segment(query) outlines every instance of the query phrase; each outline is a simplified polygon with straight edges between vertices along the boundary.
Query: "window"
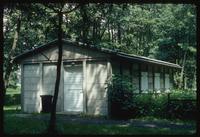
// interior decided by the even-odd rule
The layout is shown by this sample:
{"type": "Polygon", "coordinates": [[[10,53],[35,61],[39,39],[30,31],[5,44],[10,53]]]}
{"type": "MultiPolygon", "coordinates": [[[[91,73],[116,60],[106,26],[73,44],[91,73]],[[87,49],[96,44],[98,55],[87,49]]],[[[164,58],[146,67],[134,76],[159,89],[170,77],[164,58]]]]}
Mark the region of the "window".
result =
{"type": "Polygon", "coordinates": [[[135,63],[136,64],[132,64],[132,74],[133,80],[132,78],[133,87],[135,88],[134,92],[139,93],[139,65],[135,63]]]}
{"type": "Polygon", "coordinates": [[[149,91],[153,91],[153,67],[152,66],[148,66],[148,87],[149,91]]]}

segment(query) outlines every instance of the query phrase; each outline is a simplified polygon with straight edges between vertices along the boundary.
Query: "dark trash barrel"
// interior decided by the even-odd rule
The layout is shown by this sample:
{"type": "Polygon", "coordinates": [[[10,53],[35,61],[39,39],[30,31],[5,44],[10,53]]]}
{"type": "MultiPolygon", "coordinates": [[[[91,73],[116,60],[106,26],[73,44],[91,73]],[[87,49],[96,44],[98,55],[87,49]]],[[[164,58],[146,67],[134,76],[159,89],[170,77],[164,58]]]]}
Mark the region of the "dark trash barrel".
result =
{"type": "Polygon", "coordinates": [[[42,111],[40,112],[49,113],[51,112],[52,101],[52,97],[54,96],[50,95],[41,95],[40,98],[41,96],[42,104],[42,111]]]}

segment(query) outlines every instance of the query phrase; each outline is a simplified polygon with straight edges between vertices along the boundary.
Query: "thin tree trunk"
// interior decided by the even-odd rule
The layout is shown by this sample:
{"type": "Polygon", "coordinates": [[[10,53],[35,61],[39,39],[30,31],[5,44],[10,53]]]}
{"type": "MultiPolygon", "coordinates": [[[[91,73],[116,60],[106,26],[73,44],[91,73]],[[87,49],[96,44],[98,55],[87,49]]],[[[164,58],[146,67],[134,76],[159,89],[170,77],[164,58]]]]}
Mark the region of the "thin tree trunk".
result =
{"type": "Polygon", "coordinates": [[[118,36],[118,43],[121,44],[121,28],[119,23],[117,24],[118,28],[118,34],[117,32],[118,36]]]}
{"type": "MultiPolygon", "coordinates": [[[[5,86],[3,78],[2,76],[1,88],[0,97],[0,99],[2,102],[0,105],[2,109],[5,101],[5,95],[6,89],[5,91],[5,86]]],[[[0,58],[2,62],[3,65],[3,46],[5,46],[3,43],[4,43],[3,28],[4,27],[1,27],[0,32],[0,40],[1,38],[0,43],[0,45],[3,45],[1,46],[0,47],[0,52],[2,53],[0,57],[0,58]]],[[[0,17],[2,20],[1,19],[1,23],[0,25],[3,26],[3,18],[4,12],[3,14],[4,10],[4,6],[1,2],[0,7],[0,17]]],[[[3,114],[0,120],[0,123],[5,123],[4,122],[4,116],[3,114]]],[[[0,75],[3,76],[3,67],[1,67],[1,72],[2,74],[0,75]]],[[[3,131],[5,126],[2,125],[4,124],[1,124],[1,128],[3,131]]]]}
{"type": "Polygon", "coordinates": [[[183,80],[184,70],[186,59],[187,49],[184,54],[183,62],[180,76],[180,81],[179,88],[182,88],[183,86],[183,80]]]}
{"type": "Polygon", "coordinates": [[[196,89],[196,68],[195,66],[194,73],[193,79],[194,79],[192,84],[192,88],[195,89],[196,89]]]}
{"type": "Polygon", "coordinates": [[[63,14],[64,13],[60,12],[58,14],[59,19],[58,34],[58,51],[59,49],[58,54],[59,52],[58,56],[57,69],[56,81],[55,86],[55,90],[53,98],[51,113],[51,117],[50,118],[48,131],[51,135],[51,133],[56,133],[55,125],[56,123],[56,105],[58,96],[60,81],[61,66],[62,58],[62,51],[63,53],[62,48],[62,21],[63,14]]]}
{"type": "Polygon", "coordinates": [[[85,5],[82,5],[80,9],[81,10],[81,14],[83,21],[83,26],[82,27],[83,31],[83,35],[82,36],[83,42],[86,42],[87,41],[88,29],[88,22],[89,24],[87,14],[85,7],[85,5]]]}
{"type": "Polygon", "coordinates": [[[184,89],[187,89],[187,79],[188,79],[185,75],[184,80],[184,89]]]}
{"type": "Polygon", "coordinates": [[[12,59],[14,55],[15,49],[16,49],[19,36],[19,34],[21,26],[21,15],[19,14],[17,21],[17,27],[15,32],[13,41],[12,48],[9,53],[8,56],[7,64],[8,63],[6,66],[5,76],[4,79],[5,87],[7,90],[7,88],[9,84],[9,80],[13,67],[13,61],[12,59]]]}
{"type": "Polygon", "coordinates": [[[109,43],[111,41],[111,37],[110,28],[109,22],[107,28],[108,26],[108,33],[109,43]]]}
{"type": "Polygon", "coordinates": [[[111,32],[112,44],[114,41],[114,34],[112,26],[111,28],[111,32]]]}

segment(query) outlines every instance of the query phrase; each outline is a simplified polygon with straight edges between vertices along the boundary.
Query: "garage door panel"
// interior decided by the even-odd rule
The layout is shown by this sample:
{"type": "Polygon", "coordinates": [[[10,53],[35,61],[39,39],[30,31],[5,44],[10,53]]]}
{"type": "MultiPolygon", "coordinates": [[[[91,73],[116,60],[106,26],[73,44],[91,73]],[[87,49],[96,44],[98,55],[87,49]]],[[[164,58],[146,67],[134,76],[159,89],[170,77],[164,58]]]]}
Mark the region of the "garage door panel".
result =
{"type": "Polygon", "coordinates": [[[24,94],[23,92],[24,97],[23,101],[24,109],[25,112],[38,112],[38,107],[34,107],[41,103],[38,96],[37,95],[40,89],[40,73],[41,73],[39,68],[39,64],[25,64],[23,67],[23,83],[23,88],[24,94]]]}
{"type": "Polygon", "coordinates": [[[78,65],[80,66],[70,66],[66,67],[65,65],[64,74],[64,111],[71,111],[82,112],[83,110],[83,91],[82,87],[83,81],[83,77],[82,66],[78,65]]]}
{"type": "Polygon", "coordinates": [[[83,90],[81,89],[83,88],[81,83],[79,84],[65,84],[64,86],[66,90],[72,89],[76,90],[77,89],[83,90]]]}
{"type": "Polygon", "coordinates": [[[27,90],[33,90],[37,91],[40,90],[40,86],[38,81],[38,84],[36,84],[29,82],[25,83],[27,82],[24,82],[24,88],[25,92],[27,90]]]}
{"type": "Polygon", "coordinates": [[[39,65],[37,64],[33,64],[31,65],[24,65],[24,69],[23,74],[24,72],[24,77],[39,77],[40,73],[39,69],[39,65]]]}
{"type": "Polygon", "coordinates": [[[48,94],[53,95],[55,87],[56,77],[56,65],[54,64],[44,64],[43,67],[43,73],[44,71],[43,76],[43,94],[48,94]]]}
{"type": "Polygon", "coordinates": [[[78,83],[82,83],[82,81],[83,77],[81,76],[82,77],[74,75],[74,77],[67,77],[67,75],[64,79],[64,84],[69,84],[78,83]]]}

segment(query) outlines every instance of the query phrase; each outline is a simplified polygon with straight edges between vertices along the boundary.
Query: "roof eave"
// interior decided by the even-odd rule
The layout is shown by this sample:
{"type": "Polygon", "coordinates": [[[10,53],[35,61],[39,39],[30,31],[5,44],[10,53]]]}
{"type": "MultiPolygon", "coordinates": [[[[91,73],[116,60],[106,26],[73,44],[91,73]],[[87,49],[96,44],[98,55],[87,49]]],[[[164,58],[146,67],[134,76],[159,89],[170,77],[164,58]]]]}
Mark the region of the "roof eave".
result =
{"type": "MultiPolygon", "coordinates": [[[[88,46],[87,44],[80,42],[79,42],[68,40],[63,39],[62,41],[66,43],[70,43],[70,44],[79,46],[80,47],[86,47],[92,49],[98,50],[102,52],[114,55],[119,57],[126,58],[131,59],[129,60],[134,60],[146,62],[155,64],[162,65],[175,68],[181,69],[182,67],[177,64],[167,62],[159,60],[149,58],[140,56],[125,54],[127,53],[119,52],[117,51],[104,48],[100,48],[93,46],[95,45],[90,45],[88,46]]],[[[22,59],[27,56],[34,53],[34,52],[37,53],[39,51],[44,50],[51,45],[55,44],[58,40],[56,39],[48,43],[41,46],[37,47],[34,49],[30,50],[15,57],[14,57],[13,61],[17,63],[19,63],[21,59],[22,59]]]]}

